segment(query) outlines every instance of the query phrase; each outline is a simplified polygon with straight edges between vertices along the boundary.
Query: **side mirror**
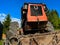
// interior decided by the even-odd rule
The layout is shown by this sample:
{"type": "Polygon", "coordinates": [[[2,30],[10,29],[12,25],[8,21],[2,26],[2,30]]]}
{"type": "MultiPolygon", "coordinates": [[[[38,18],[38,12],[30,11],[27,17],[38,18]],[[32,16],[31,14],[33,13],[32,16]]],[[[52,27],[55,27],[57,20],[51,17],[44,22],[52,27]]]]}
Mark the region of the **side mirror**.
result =
{"type": "Polygon", "coordinates": [[[23,9],[28,9],[28,5],[29,4],[25,3],[23,9]]]}

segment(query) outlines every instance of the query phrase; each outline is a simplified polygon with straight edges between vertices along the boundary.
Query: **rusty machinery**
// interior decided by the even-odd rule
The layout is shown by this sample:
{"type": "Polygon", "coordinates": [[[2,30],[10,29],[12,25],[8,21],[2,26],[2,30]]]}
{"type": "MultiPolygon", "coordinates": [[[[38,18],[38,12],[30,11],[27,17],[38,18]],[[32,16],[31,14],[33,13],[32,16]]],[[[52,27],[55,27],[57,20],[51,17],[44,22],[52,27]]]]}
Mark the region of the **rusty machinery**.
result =
{"type": "Polygon", "coordinates": [[[47,9],[47,8],[45,4],[39,3],[24,3],[24,5],[21,9],[23,10],[21,10],[22,14],[21,16],[22,22],[22,26],[24,34],[32,33],[39,32],[45,32],[50,31],[45,28],[47,28],[46,24],[47,26],[48,20],[46,13],[47,9]]]}
{"type": "MultiPolygon", "coordinates": [[[[27,36],[29,38],[29,36],[27,34],[33,34],[32,36],[34,37],[34,35],[35,33],[44,33],[44,32],[51,32],[54,31],[54,29],[51,23],[48,21],[47,15],[46,15],[47,8],[45,4],[42,4],[42,3],[24,3],[24,6],[22,6],[22,8],[21,8],[21,13],[22,13],[21,18],[22,21],[21,21],[21,29],[20,29],[21,30],[20,32],[21,32],[23,35],[20,34],[20,35],[17,35],[17,33],[14,33],[14,36],[13,33],[12,33],[13,31],[11,30],[7,33],[7,39],[6,40],[8,40],[8,41],[6,41],[6,43],[4,45],[10,45],[10,44],[14,44],[15,45],[16,42],[16,45],[22,45],[20,43],[21,40],[20,40],[22,37],[27,36]],[[10,34],[12,34],[10,35],[10,34]],[[26,34],[26,35],[25,34],[26,34]]],[[[23,44],[24,42],[22,43],[23,44]]],[[[36,36],[37,37],[37,36],[36,36]]],[[[24,39],[24,38],[23,38],[24,39]]],[[[27,39],[26,39],[27,40],[27,39]]]]}

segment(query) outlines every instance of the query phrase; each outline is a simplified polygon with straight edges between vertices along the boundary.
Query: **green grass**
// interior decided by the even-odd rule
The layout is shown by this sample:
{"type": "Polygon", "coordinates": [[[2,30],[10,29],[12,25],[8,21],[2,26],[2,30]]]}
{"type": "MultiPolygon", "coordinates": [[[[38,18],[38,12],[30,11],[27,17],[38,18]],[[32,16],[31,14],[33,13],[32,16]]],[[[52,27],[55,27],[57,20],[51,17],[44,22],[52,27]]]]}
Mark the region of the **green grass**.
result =
{"type": "Polygon", "coordinates": [[[0,40],[0,45],[2,45],[2,40],[0,40]]]}
{"type": "Polygon", "coordinates": [[[58,27],[57,29],[53,29],[56,30],[60,30],[58,27]]]}

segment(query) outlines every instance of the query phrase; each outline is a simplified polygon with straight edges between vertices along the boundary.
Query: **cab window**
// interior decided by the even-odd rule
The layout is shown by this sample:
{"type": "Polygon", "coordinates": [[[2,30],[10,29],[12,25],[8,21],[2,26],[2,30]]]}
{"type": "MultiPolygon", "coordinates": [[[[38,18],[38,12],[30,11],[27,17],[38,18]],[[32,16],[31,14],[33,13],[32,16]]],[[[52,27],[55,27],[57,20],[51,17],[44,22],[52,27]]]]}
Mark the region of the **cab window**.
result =
{"type": "Polygon", "coordinates": [[[32,5],[30,6],[31,10],[31,15],[34,16],[39,16],[40,15],[41,17],[42,13],[42,7],[40,6],[34,6],[32,5]]]}

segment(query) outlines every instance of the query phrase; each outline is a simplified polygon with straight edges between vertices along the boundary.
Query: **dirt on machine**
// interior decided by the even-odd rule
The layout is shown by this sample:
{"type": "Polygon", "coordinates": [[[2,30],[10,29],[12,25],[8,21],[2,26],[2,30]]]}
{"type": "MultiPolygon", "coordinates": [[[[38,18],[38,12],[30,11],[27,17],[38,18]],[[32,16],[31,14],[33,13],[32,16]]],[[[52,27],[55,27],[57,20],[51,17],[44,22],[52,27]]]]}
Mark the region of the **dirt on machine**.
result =
{"type": "Polygon", "coordinates": [[[54,31],[53,25],[51,23],[48,19],[47,14],[46,14],[48,9],[47,8],[45,4],[41,3],[24,3],[24,4],[21,9],[21,21],[22,19],[21,24],[21,30],[20,28],[19,33],[15,33],[13,32],[12,34],[12,30],[8,31],[7,36],[6,43],[5,41],[4,45],[60,45],[59,43],[60,41],[60,36],[59,38],[60,34],[59,32],[60,32],[60,31],[55,32],[54,31]]]}

